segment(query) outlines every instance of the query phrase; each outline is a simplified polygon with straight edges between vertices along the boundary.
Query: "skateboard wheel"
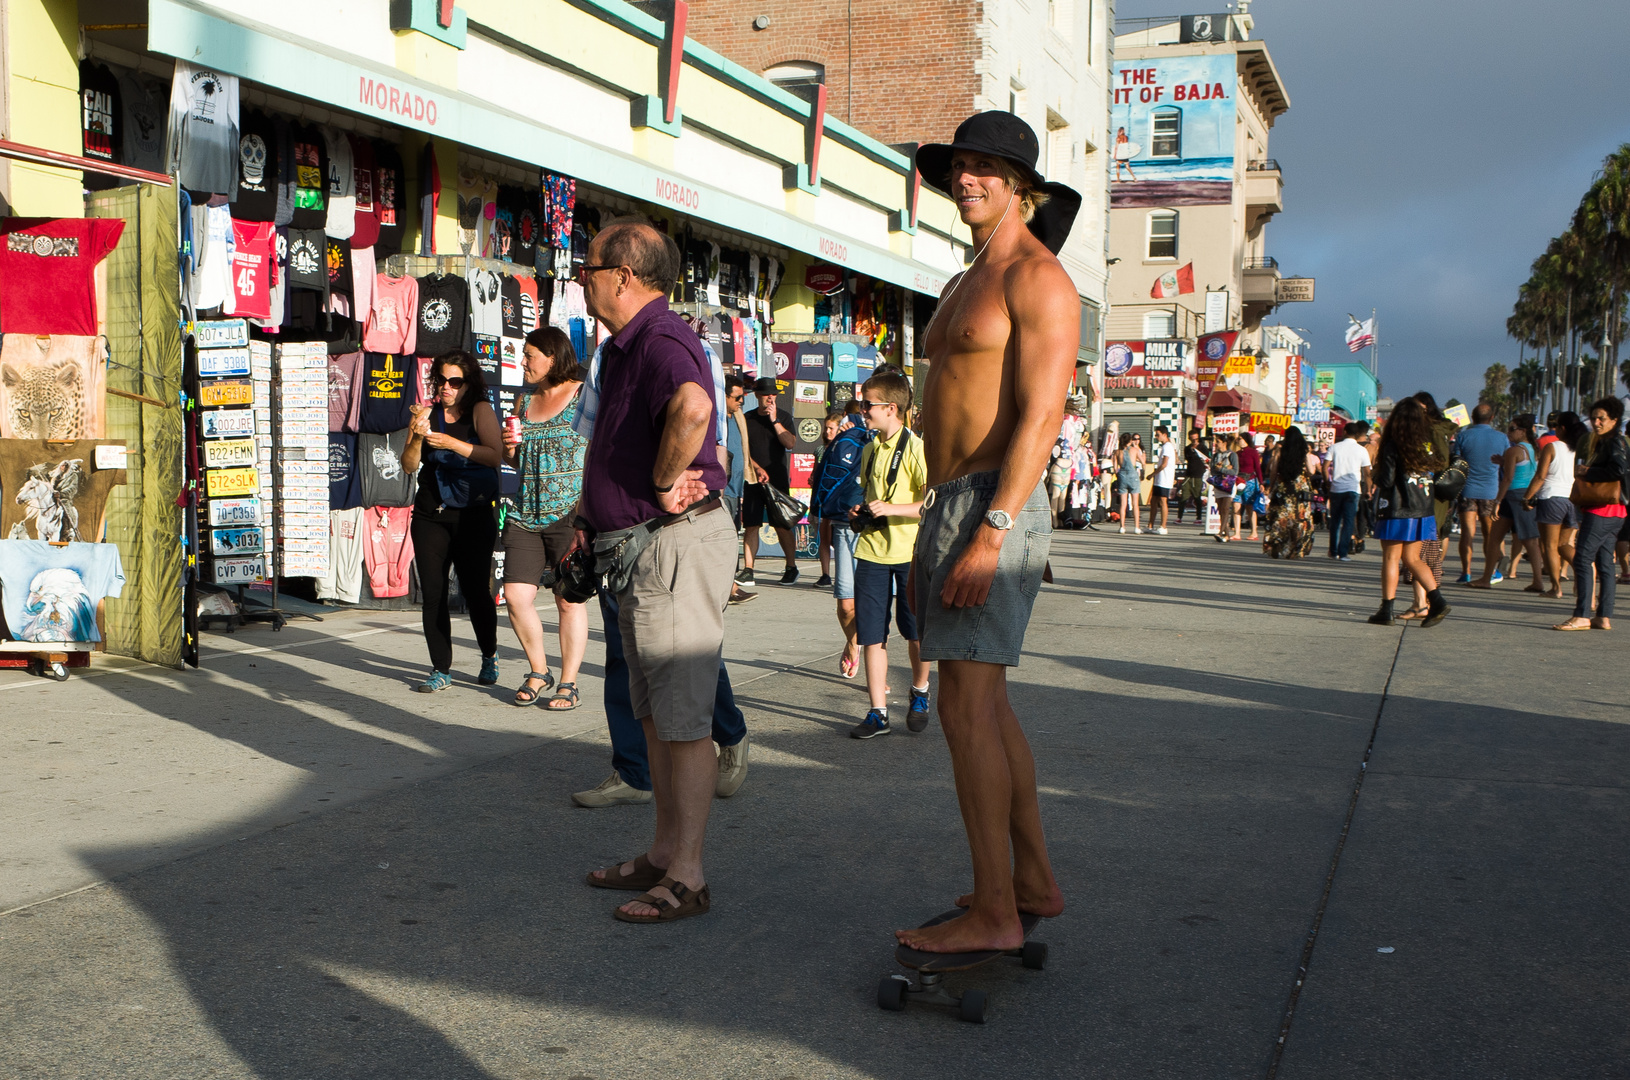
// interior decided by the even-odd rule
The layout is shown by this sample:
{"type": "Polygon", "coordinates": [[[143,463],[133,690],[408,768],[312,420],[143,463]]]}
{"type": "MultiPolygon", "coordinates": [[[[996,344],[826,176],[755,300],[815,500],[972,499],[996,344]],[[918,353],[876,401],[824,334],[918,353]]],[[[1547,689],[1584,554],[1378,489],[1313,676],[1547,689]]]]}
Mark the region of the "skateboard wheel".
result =
{"type": "Polygon", "coordinates": [[[1033,941],[1024,944],[1021,954],[1021,962],[1024,968],[1035,970],[1044,970],[1048,953],[1047,944],[1033,941]]]}
{"type": "Polygon", "coordinates": [[[891,977],[884,977],[879,984],[877,994],[877,1001],[880,1008],[889,1011],[903,1011],[905,1007],[905,997],[907,986],[905,981],[891,977]]]}
{"type": "Polygon", "coordinates": [[[987,998],[986,992],[979,990],[968,990],[962,997],[960,1003],[960,1016],[965,1022],[984,1023],[987,998]]]}

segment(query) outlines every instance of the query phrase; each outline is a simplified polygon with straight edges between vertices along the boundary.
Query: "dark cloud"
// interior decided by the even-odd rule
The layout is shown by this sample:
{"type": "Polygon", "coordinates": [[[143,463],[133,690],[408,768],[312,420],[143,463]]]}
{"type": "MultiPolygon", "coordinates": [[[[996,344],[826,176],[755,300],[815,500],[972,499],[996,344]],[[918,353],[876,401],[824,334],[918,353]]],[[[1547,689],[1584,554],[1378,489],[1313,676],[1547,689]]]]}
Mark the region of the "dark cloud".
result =
{"type": "MultiPolygon", "coordinates": [[[[1319,301],[1282,307],[1275,318],[1313,331],[1315,361],[1347,359],[1342,337],[1348,314],[1380,310],[1384,392],[1395,397],[1424,387],[1440,398],[1474,399],[1489,362],[1516,363],[1517,347],[1503,327],[1530,263],[1563,228],[1603,157],[1630,138],[1630,117],[1621,106],[1630,85],[1621,59],[1624,8],[1597,0],[1554,0],[1542,6],[1499,0],[1478,3],[1410,0],[1256,0],[1254,36],[1267,42],[1293,106],[1270,133],[1270,152],[1285,169],[1285,211],[1268,226],[1268,247],[1285,273],[1317,277],[1319,301]]],[[[1166,0],[1121,0],[1116,13],[1123,20],[1171,13],[1166,0]]]]}

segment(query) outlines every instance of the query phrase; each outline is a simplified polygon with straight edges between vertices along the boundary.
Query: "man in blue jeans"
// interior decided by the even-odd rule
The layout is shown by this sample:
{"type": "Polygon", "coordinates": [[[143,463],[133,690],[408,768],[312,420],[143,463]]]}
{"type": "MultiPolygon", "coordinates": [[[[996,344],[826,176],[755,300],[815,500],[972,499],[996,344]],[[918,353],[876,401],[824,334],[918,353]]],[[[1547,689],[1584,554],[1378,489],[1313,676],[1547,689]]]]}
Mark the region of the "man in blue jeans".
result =
{"type": "MultiPolygon", "coordinates": [[[[632,710],[627,665],[625,661],[615,598],[602,588],[599,594],[606,644],[603,686],[606,716],[613,747],[613,773],[597,787],[572,794],[572,800],[581,807],[595,808],[648,802],[653,798],[644,730],[632,710]]],[[[721,662],[712,719],[712,738],[719,747],[719,776],[715,792],[718,797],[730,797],[743,785],[747,769],[747,741],[744,715],[735,703],[725,663],[721,662]]]]}
{"type": "Polygon", "coordinates": [[[1370,466],[1369,455],[1360,443],[1370,430],[1367,422],[1357,421],[1346,425],[1343,439],[1332,446],[1326,466],[1330,495],[1330,530],[1329,557],[1343,561],[1351,561],[1351,551],[1359,501],[1363,490],[1368,486],[1370,466]]]}

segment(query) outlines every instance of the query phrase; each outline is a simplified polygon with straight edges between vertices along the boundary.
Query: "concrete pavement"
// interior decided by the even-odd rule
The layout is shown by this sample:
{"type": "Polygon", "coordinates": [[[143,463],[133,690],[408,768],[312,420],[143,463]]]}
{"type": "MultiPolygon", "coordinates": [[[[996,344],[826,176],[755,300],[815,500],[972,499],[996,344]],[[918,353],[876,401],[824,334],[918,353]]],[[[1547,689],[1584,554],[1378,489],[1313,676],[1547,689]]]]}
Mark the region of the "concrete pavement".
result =
{"type": "Polygon", "coordinates": [[[585,870],[637,852],[650,809],[575,810],[565,796],[608,772],[595,638],[581,711],[556,717],[506,704],[520,664],[504,630],[505,688],[490,693],[467,684],[427,699],[407,690],[425,663],[412,616],[359,613],[322,624],[210,637],[209,671],[182,673],[97,661],[104,673],[62,684],[0,679],[0,911],[0,956],[0,1058],[19,1077],[481,1077],[1284,1076],[1621,1076],[1626,1036],[1626,785],[1630,750],[1620,638],[1543,631],[1563,606],[1512,590],[1450,590],[1456,613],[1434,630],[1372,628],[1378,561],[1274,563],[1249,544],[1217,546],[1186,527],[1168,538],[1063,534],[1011,690],[1035,746],[1053,855],[1071,907],[1037,933],[1053,950],[1047,972],[993,964],[956,983],[990,991],[990,1022],[979,1028],[932,1009],[883,1014],[872,1002],[877,978],[893,972],[891,931],[944,909],[969,878],[945,746],[936,729],[859,743],[843,736],[865,707],[861,688],[837,678],[830,598],[800,584],[731,611],[728,656],[754,741],[751,775],[738,797],[716,804],[708,853],[714,912],[673,926],[631,927],[609,918],[618,896],[581,885],[585,870]],[[1330,875],[1366,752],[1371,754],[1338,866],[1330,875]],[[1320,927],[1300,994],[1296,975],[1314,925],[1320,927]]]}

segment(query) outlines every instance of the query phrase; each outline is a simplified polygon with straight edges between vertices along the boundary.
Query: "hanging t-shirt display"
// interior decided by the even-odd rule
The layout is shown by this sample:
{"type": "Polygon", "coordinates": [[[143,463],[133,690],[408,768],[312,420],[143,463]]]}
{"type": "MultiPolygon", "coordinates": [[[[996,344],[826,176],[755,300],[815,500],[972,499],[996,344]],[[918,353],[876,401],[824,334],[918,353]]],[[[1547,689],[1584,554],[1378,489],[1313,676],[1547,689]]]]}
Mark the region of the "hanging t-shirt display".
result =
{"type": "Polygon", "coordinates": [[[822,343],[802,343],[797,346],[797,362],[795,378],[803,380],[818,380],[823,381],[828,379],[832,361],[832,349],[830,345],[822,343]]]}
{"type": "Polygon", "coordinates": [[[460,169],[457,189],[460,250],[464,253],[479,256],[484,255],[483,244],[491,230],[486,220],[487,202],[490,188],[488,179],[472,170],[460,169]]]}
{"type": "Polygon", "coordinates": [[[290,288],[317,291],[326,299],[329,286],[326,249],[327,241],[320,229],[291,227],[288,231],[288,256],[287,269],[290,288]]]}
{"type": "Polygon", "coordinates": [[[329,505],[331,510],[344,510],[361,506],[361,487],[355,457],[357,446],[357,435],[345,432],[330,432],[328,450],[329,505]]]}
{"type": "Polygon", "coordinates": [[[518,337],[523,335],[522,322],[522,292],[517,278],[509,276],[502,277],[500,294],[502,333],[503,337],[518,337]]]}
{"type": "Polygon", "coordinates": [[[295,166],[292,217],[290,223],[296,229],[324,229],[327,218],[327,174],[328,168],[326,144],[321,131],[314,126],[296,126],[290,131],[295,166]]]}
{"type": "Polygon", "coordinates": [[[361,406],[359,428],[366,433],[394,432],[407,428],[410,422],[411,388],[409,383],[410,359],[396,354],[368,352],[364,354],[363,402],[361,406]]]}
{"type": "Polygon", "coordinates": [[[119,77],[119,86],[121,109],[119,127],[122,163],[132,167],[160,173],[165,172],[164,145],[167,107],[162,86],[146,76],[130,72],[119,77]]]}
{"type": "Polygon", "coordinates": [[[490,257],[507,261],[513,261],[513,240],[515,220],[518,198],[518,189],[507,185],[497,187],[494,209],[490,257]]]}
{"type": "Polygon", "coordinates": [[[263,329],[270,329],[284,325],[286,321],[288,305],[288,272],[287,268],[288,252],[287,227],[274,225],[271,240],[272,255],[270,272],[271,282],[269,289],[269,316],[264,319],[254,319],[253,323],[263,329]]]}
{"type": "MultiPolygon", "coordinates": [[[[352,292],[352,254],[348,240],[328,236],[326,242],[326,250],[325,257],[330,295],[341,293],[349,297],[352,292]]],[[[334,309],[331,301],[330,310],[334,309]]]]}
{"type": "Polygon", "coordinates": [[[7,626],[15,640],[37,642],[94,642],[102,640],[96,624],[96,611],[104,597],[120,597],[125,579],[117,545],[109,543],[72,543],[59,547],[46,542],[19,539],[0,541],[0,597],[7,626]]]}
{"type": "Polygon", "coordinates": [[[356,432],[359,426],[362,397],[361,390],[364,354],[360,351],[339,354],[331,353],[328,357],[328,400],[329,420],[328,427],[330,432],[356,432]]]}
{"type": "Polygon", "coordinates": [[[789,380],[795,378],[798,345],[790,343],[774,343],[771,348],[774,359],[773,371],[760,371],[760,376],[768,376],[783,380],[789,380]]]}
{"type": "Polygon", "coordinates": [[[536,279],[532,277],[520,277],[516,279],[519,294],[520,326],[522,334],[529,333],[540,325],[537,307],[539,291],[536,279]]]}
{"type": "Polygon", "coordinates": [[[362,433],[357,438],[356,464],[359,476],[361,504],[366,507],[410,507],[416,495],[416,473],[403,468],[401,457],[406,445],[408,432],[404,429],[386,433],[362,433]]]}
{"type": "MultiPolygon", "coordinates": [[[[433,140],[427,140],[420,152],[418,161],[419,199],[420,221],[434,221],[440,210],[442,191],[442,179],[433,140]]],[[[436,255],[435,233],[434,229],[421,229],[418,255],[436,255]]]]}
{"type": "Polygon", "coordinates": [[[503,334],[503,322],[501,301],[502,279],[496,272],[478,268],[470,271],[469,280],[472,315],[471,319],[472,329],[475,334],[497,338],[503,334]]]}
{"type": "Polygon", "coordinates": [[[78,219],[8,218],[0,222],[5,242],[0,251],[0,327],[8,334],[56,334],[94,336],[98,333],[94,273],[97,264],[118,244],[125,225],[122,219],[78,219]]]}
{"type": "Polygon", "coordinates": [[[269,320],[271,313],[271,277],[276,228],[268,221],[240,221],[231,218],[233,237],[232,263],[231,314],[269,320]]]}
{"type": "Polygon", "coordinates": [[[240,131],[237,182],[232,200],[232,214],[235,219],[244,221],[271,222],[276,217],[278,166],[276,131],[270,117],[257,110],[251,110],[244,116],[240,131]]]}
{"type": "Polygon", "coordinates": [[[504,386],[521,386],[524,381],[524,353],[525,343],[524,338],[517,336],[506,336],[500,339],[500,383],[504,386]]]}
{"type": "Polygon", "coordinates": [[[487,335],[475,334],[473,338],[472,351],[478,362],[489,385],[496,385],[500,382],[501,338],[487,335]]]}
{"type": "Polygon", "coordinates": [[[354,162],[349,136],[345,132],[325,126],[322,130],[327,156],[327,209],[325,231],[330,238],[348,241],[355,229],[356,198],[354,162]]]}
{"type": "Polygon", "coordinates": [[[377,258],[383,259],[400,252],[403,238],[405,215],[405,194],[402,159],[396,149],[388,143],[380,141],[374,144],[375,176],[373,195],[379,223],[379,232],[374,244],[377,258]]]}
{"type": "Polygon", "coordinates": [[[190,191],[230,194],[236,185],[239,147],[239,86],[237,77],[198,67],[177,60],[172,81],[167,159],[177,168],[180,185],[190,191]]]}
{"type": "Polygon", "coordinates": [[[380,224],[375,190],[376,176],[376,164],[372,142],[364,137],[351,134],[350,139],[353,158],[355,201],[355,221],[351,241],[352,247],[357,249],[372,248],[377,240],[380,224]]]}
{"type": "Polygon", "coordinates": [[[419,281],[411,277],[396,278],[381,273],[374,278],[373,299],[363,340],[364,347],[367,351],[412,354],[417,351],[417,313],[419,309],[419,281]]]}
{"type": "Polygon", "coordinates": [[[194,206],[192,210],[194,221],[194,269],[189,288],[192,305],[199,310],[213,309],[229,303],[232,293],[232,231],[229,205],[223,204],[218,206],[194,206]]]}
{"type": "Polygon", "coordinates": [[[858,348],[854,343],[834,342],[831,346],[832,359],[831,378],[832,382],[847,382],[852,383],[858,380],[857,365],[858,348]]]}
{"type": "Polygon", "coordinates": [[[118,128],[121,118],[120,91],[118,81],[108,67],[84,59],[79,66],[83,156],[92,160],[114,162],[119,160],[120,141],[118,128]]]}
{"type": "Polygon", "coordinates": [[[276,185],[276,200],[273,222],[280,227],[287,226],[292,221],[296,188],[294,155],[291,123],[283,115],[272,116],[275,153],[277,158],[276,185]]]}
{"type": "Polygon", "coordinates": [[[381,599],[408,595],[413,567],[414,551],[411,535],[412,509],[404,507],[370,507],[362,514],[362,535],[364,550],[364,562],[371,596],[381,599]]]}
{"type": "Polygon", "coordinates": [[[515,208],[513,241],[514,245],[514,262],[526,266],[535,266],[539,236],[539,192],[526,189],[517,189],[519,193],[515,208]]]}
{"type": "Polygon", "coordinates": [[[470,327],[469,313],[470,287],[462,277],[445,274],[431,274],[419,279],[417,334],[416,350],[419,355],[438,356],[450,351],[466,348],[470,327]]]}
{"type": "Polygon", "coordinates": [[[539,239],[553,248],[561,249],[570,248],[575,204],[575,180],[545,172],[541,177],[545,218],[539,239]]]}
{"type": "Polygon", "coordinates": [[[106,507],[112,487],[126,483],[125,469],[96,469],[94,463],[96,446],[110,444],[89,438],[68,443],[26,439],[8,439],[0,443],[0,486],[9,496],[0,501],[0,537],[57,542],[97,541],[102,538],[106,507]]]}
{"type": "Polygon", "coordinates": [[[364,567],[363,532],[363,509],[357,508],[330,511],[331,528],[327,576],[316,578],[316,595],[318,599],[335,599],[348,603],[357,603],[360,599],[361,585],[364,567]]]}

